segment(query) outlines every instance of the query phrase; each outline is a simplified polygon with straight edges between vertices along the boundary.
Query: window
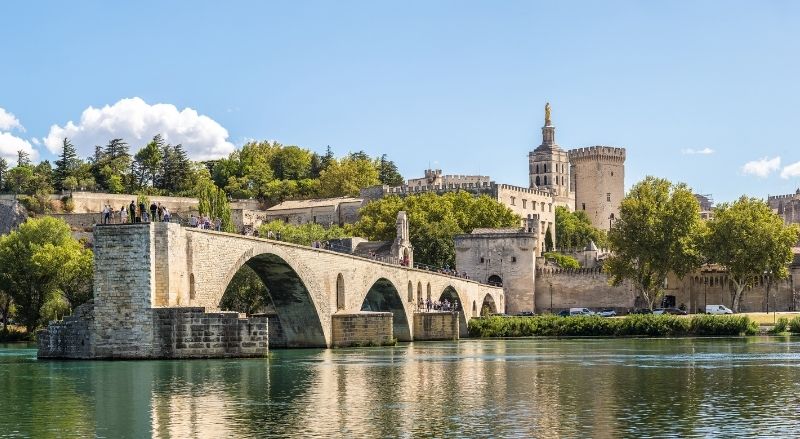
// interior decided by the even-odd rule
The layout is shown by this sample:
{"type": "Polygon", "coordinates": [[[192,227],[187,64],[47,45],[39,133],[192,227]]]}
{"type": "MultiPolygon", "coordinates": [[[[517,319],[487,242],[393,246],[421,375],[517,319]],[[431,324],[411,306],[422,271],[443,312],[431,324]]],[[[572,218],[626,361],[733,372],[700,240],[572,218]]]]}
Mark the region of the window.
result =
{"type": "Polygon", "coordinates": [[[548,184],[547,181],[547,177],[545,174],[543,181],[545,186],[546,185],[548,184]]]}
{"type": "Polygon", "coordinates": [[[545,163],[543,166],[543,172],[546,173],[547,171],[547,166],[545,163]]]}
{"type": "Polygon", "coordinates": [[[538,174],[539,172],[539,168],[538,164],[536,165],[535,166],[535,173],[538,174]]]}
{"type": "Polygon", "coordinates": [[[585,203],[582,203],[582,210],[586,211],[584,210],[586,210],[585,203]]]}
{"type": "Polygon", "coordinates": [[[514,263],[516,262],[516,257],[512,257],[512,258],[511,262],[514,263]]]}
{"type": "Polygon", "coordinates": [[[511,196],[513,197],[510,197],[511,201],[510,203],[511,205],[515,205],[515,197],[511,196]]]}
{"type": "Polygon", "coordinates": [[[607,202],[610,202],[611,200],[611,194],[609,193],[607,193],[607,202]]]}
{"type": "Polygon", "coordinates": [[[612,175],[610,176],[614,176],[614,172],[612,170],[610,174],[612,175]]]}
{"type": "Polygon", "coordinates": [[[548,211],[551,212],[552,212],[552,203],[549,203],[548,206],[548,211]]]}
{"type": "Polygon", "coordinates": [[[535,180],[536,182],[536,186],[539,186],[540,184],[540,177],[538,176],[537,175],[535,180]]]}
{"type": "Polygon", "coordinates": [[[523,199],[522,201],[522,205],[523,209],[526,208],[526,204],[527,200],[523,199]]]}
{"type": "Polygon", "coordinates": [[[480,263],[484,263],[484,259],[482,256],[480,259],[480,263]]]}
{"type": "Polygon", "coordinates": [[[541,211],[544,212],[545,210],[545,203],[543,202],[542,201],[540,205],[541,207],[541,211]]]}

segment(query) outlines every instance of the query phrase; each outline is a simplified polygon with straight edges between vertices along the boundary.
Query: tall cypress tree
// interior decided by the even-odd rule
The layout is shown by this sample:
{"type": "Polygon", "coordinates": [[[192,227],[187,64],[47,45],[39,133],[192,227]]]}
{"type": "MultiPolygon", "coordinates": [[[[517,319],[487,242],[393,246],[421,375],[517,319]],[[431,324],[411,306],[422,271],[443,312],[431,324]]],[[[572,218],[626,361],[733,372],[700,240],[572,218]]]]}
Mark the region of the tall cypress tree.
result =
{"type": "Polygon", "coordinates": [[[54,185],[57,190],[63,190],[63,183],[66,178],[70,176],[75,169],[80,165],[80,160],[78,157],[76,149],[70,141],[66,138],[63,139],[62,152],[58,161],[56,161],[56,167],[54,171],[54,185]]]}

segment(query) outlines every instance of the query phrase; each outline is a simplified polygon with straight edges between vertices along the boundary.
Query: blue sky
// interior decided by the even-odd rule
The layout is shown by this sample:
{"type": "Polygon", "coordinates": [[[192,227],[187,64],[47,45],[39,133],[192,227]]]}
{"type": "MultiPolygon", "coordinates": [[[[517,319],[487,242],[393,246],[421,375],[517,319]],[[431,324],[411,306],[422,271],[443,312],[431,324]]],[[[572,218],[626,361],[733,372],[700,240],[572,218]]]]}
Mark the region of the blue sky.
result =
{"type": "Polygon", "coordinates": [[[686,182],[699,192],[712,194],[717,201],[731,200],[744,193],[755,196],[793,192],[800,184],[800,141],[796,134],[800,113],[800,2],[687,2],[472,2],[468,1],[340,2],[55,2],[4,3],[0,17],[0,109],[0,152],[9,157],[23,141],[43,159],[52,159],[59,135],[75,137],[84,153],[116,131],[137,147],[155,130],[166,131],[171,140],[183,142],[197,158],[222,154],[250,139],[272,139],[321,151],[329,144],[337,154],[362,149],[373,155],[387,153],[407,178],[419,176],[430,165],[451,173],[480,173],[511,184],[527,185],[527,152],[539,144],[544,102],[551,101],[559,145],[569,148],[601,144],[627,147],[626,186],[650,174],[686,182]]]}

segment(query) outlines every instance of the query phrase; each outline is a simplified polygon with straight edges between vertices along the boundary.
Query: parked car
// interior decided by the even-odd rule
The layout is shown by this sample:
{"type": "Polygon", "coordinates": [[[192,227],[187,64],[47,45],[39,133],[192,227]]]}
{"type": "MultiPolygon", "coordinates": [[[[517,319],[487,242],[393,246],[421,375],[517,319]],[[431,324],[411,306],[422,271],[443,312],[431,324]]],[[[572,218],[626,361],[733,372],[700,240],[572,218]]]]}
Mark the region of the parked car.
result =
{"type": "Polygon", "coordinates": [[[561,317],[566,317],[570,316],[570,311],[568,310],[562,310],[564,311],[560,311],[557,315],[561,317]]]}
{"type": "Polygon", "coordinates": [[[517,316],[535,316],[535,313],[532,311],[523,311],[519,313],[518,312],[517,316]]]}
{"type": "Polygon", "coordinates": [[[675,315],[687,315],[687,312],[683,310],[676,308],[661,308],[654,310],[652,313],[656,315],[666,314],[675,315]]]}
{"type": "Polygon", "coordinates": [[[596,314],[587,308],[570,308],[569,312],[570,316],[574,316],[581,315],[590,316],[596,314]]]}
{"type": "Polygon", "coordinates": [[[651,314],[654,312],[653,311],[647,308],[636,308],[638,309],[634,309],[630,314],[651,314]]]}
{"type": "Polygon", "coordinates": [[[722,314],[733,314],[732,310],[723,305],[706,305],[705,310],[706,313],[709,314],[721,315],[722,314]]]}
{"type": "Polygon", "coordinates": [[[617,313],[612,309],[604,309],[597,313],[597,314],[602,317],[612,317],[617,315],[617,313]]]}

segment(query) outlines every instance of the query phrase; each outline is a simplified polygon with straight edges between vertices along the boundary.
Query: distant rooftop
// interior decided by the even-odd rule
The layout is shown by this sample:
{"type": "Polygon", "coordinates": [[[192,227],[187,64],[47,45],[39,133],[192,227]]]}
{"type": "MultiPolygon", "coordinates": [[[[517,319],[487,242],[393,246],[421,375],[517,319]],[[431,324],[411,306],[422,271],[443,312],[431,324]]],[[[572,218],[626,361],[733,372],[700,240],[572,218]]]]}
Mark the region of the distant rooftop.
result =
{"type": "Polygon", "coordinates": [[[306,208],[321,207],[337,205],[342,203],[359,202],[364,201],[360,198],[346,197],[338,197],[334,198],[315,199],[301,200],[295,200],[285,201],[266,210],[268,211],[287,210],[306,208]]]}

